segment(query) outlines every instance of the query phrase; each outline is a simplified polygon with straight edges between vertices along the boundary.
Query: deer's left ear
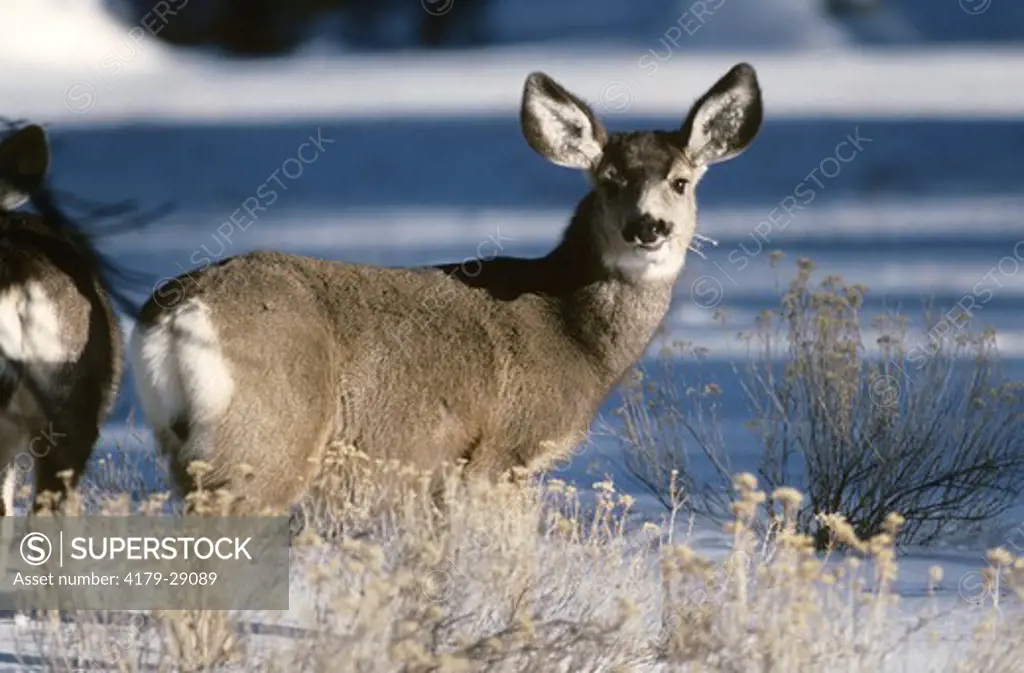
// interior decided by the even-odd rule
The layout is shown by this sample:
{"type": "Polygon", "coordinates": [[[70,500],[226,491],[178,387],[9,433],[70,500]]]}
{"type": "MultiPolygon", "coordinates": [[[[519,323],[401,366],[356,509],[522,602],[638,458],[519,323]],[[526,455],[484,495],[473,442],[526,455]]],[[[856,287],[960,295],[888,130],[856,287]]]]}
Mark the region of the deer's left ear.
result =
{"type": "Polygon", "coordinates": [[[740,62],[727,73],[695,103],[677,135],[680,146],[695,163],[705,166],[735,157],[747,148],[759,131],[763,116],[761,92],[754,67],[740,62]]]}
{"type": "Polygon", "coordinates": [[[43,185],[49,165],[49,148],[45,131],[39,125],[28,125],[12,133],[0,142],[0,207],[10,210],[18,207],[28,200],[29,195],[43,185]]]}

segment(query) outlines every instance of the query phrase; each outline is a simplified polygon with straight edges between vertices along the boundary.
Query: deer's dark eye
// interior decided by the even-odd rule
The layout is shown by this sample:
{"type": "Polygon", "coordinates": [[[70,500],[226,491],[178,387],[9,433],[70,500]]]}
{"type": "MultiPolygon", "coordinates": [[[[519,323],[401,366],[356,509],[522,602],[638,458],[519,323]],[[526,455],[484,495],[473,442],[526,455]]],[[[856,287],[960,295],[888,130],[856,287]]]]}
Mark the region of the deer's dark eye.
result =
{"type": "Polygon", "coordinates": [[[671,181],[671,187],[676,193],[681,195],[684,194],[689,183],[684,179],[678,178],[671,181]]]}

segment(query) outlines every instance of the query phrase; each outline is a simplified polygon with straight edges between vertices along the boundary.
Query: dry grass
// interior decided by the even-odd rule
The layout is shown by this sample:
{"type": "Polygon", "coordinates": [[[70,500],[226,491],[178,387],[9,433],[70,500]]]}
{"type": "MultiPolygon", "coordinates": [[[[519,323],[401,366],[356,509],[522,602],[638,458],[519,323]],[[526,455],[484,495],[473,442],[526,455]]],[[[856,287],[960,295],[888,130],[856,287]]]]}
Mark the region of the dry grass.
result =
{"type": "MultiPolygon", "coordinates": [[[[887,519],[884,532],[864,541],[837,515],[827,521],[834,536],[826,553],[815,552],[813,541],[794,527],[804,496],[790,488],[763,493],[752,474],[734,478],[729,555],[713,563],[671,537],[665,522],[643,522],[631,515],[632,500],[606,481],[594,485],[595,498],[584,499],[572,486],[556,481],[526,485],[467,483],[456,466],[432,476],[341,450],[333,453],[305,510],[305,531],[294,541],[291,611],[257,615],[219,611],[168,611],[147,613],[52,612],[18,632],[17,648],[26,668],[42,659],[47,670],[198,671],[216,670],[397,672],[430,671],[823,671],[936,670],[974,673],[1014,670],[1024,652],[1024,623],[1013,608],[1014,595],[986,608],[973,625],[958,617],[961,641],[930,659],[928,646],[919,648],[919,658],[907,666],[908,642],[925,640],[943,622],[933,603],[909,620],[891,586],[899,568],[892,543],[904,521],[896,514],[887,519]],[[752,522],[759,517],[772,521],[767,535],[755,533],[752,522]],[[444,514],[435,507],[437,486],[443,490],[444,514]],[[256,619],[264,625],[259,631],[245,625],[256,619]],[[840,544],[853,551],[839,556],[840,544]]],[[[997,549],[985,581],[1013,590],[1022,585],[1024,563],[997,549]]],[[[113,497],[101,511],[119,516],[139,509],[113,497]]],[[[931,594],[941,577],[937,569],[921,586],[931,594]]],[[[146,504],[149,512],[163,511],[164,503],[157,496],[146,504]]]]}

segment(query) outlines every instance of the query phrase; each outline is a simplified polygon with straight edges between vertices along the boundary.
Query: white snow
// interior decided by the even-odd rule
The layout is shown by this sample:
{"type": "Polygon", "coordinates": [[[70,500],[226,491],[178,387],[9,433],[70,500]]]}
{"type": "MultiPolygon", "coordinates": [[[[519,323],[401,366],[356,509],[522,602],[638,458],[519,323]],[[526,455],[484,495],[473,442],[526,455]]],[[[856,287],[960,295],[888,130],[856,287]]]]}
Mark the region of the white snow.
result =
{"type": "MultiPolygon", "coordinates": [[[[156,77],[147,58],[130,59],[115,76],[99,68],[100,57],[86,57],[67,68],[32,71],[22,67],[8,72],[0,85],[0,96],[14,104],[8,113],[63,124],[115,123],[127,120],[224,121],[243,123],[286,118],[291,120],[357,117],[452,117],[507,113],[518,106],[524,78],[531,68],[544,70],[598,107],[635,116],[679,116],[685,103],[739,60],[755,63],[766,94],[767,113],[775,117],[830,117],[957,118],[961,117],[1007,119],[1024,114],[1024,89],[1006,84],[1015,80],[1024,67],[1024,54],[1014,50],[934,48],[907,53],[864,52],[856,48],[775,53],[752,48],[721,54],[684,54],[660,64],[654,73],[637,64],[645,52],[631,49],[501,47],[467,58],[457,54],[405,56],[300,56],[278,64],[224,64],[188,58],[177,59],[156,77]],[[89,105],[76,99],[81,91],[96,97],[89,105]]],[[[138,54],[148,53],[149,43],[138,54]]]]}
{"type": "MultiPolygon", "coordinates": [[[[157,68],[171,66],[171,52],[149,34],[139,37],[142,26],[125,26],[104,11],[105,0],[5,0],[0,12],[0,59],[7,72],[20,70],[29,78],[51,75],[61,78],[72,72],[98,68],[104,58],[113,53],[121,60],[129,64],[134,73],[155,72],[157,68]]],[[[160,30],[149,21],[154,30],[160,30]]]]}

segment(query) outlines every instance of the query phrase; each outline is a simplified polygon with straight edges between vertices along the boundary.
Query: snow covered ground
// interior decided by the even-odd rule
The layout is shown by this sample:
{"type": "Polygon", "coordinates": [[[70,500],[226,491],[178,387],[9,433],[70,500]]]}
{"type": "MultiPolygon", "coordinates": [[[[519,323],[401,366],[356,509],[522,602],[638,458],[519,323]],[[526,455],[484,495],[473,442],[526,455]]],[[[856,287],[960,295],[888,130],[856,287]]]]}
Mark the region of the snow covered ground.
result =
{"type": "MultiPolygon", "coordinates": [[[[665,8],[648,1],[622,29],[629,39],[569,39],[446,53],[345,54],[319,44],[281,61],[226,62],[198,53],[178,53],[102,14],[98,0],[5,0],[0,10],[0,115],[46,122],[54,138],[53,179],[57,187],[97,201],[133,198],[146,208],[170,201],[177,210],[147,230],[104,240],[104,249],[129,266],[163,277],[230,255],[264,247],[394,266],[456,260],[473,255],[481,242],[500,235],[508,254],[537,255],[553,244],[585,186],[579,175],[547,165],[528,148],[518,129],[518,103],[523,79],[530,70],[544,70],[594,104],[613,129],[677,126],[692,100],[733,64],[744,59],[757,67],[765,93],[766,121],[761,135],[745,156],[712,170],[700,190],[701,230],[721,244],[689,259],[669,321],[669,335],[710,348],[713,372],[728,383],[730,364],[743,350],[735,335],[776,298],[775,279],[792,273],[768,268],[767,251],[781,248],[790,260],[809,255],[824,270],[870,286],[869,311],[897,308],[914,315],[925,297],[947,310],[983,283],[995,292],[976,319],[995,328],[1012,373],[1024,374],[1024,178],[1020,169],[1024,140],[1024,45],[1007,40],[1024,36],[1024,15],[1008,0],[992,0],[989,12],[970,14],[967,0],[933,3],[893,2],[881,16],[843,26],[823,17],[812,0],[784,0],[763,11],[761,0],[727,0],[699,30],[672,45],[664,40],[690,3],[665,8]],[[322,149],[281,192],[277,202],[242,227],[229,221],[313,137],[322,149]],[[803,187],[814,199],[787,217],[780,206],[803,187]],[[956,40],[958,23],[967,34],[1001,40],[997,45],[956,40]],[[715,307],[731,313],[726,326],[712,319],[715,307]]],[[[946,606],[958,606],[957,580],[980,566],[986,543],[1004,543],[997,533],[992,540],[967,542],[911,556],[902,581],[909,599],[924,585],[928,565],[940,561],[947,569],[946,606]]],[[[497,21],[528,34],[543,34],[543,3],[498,2],[497,21]]],[[[134,393],[128,380],[105,437],[107,450],[124,438],[134,393]]],[[[738,399],[725,406],[737,455],[752,457],[754,446],[741,428],[746,411],[738,399]]],[[[565,471],[586,487],[592,459],[616,474],[615,458],[594,449],[565,471]]],[[[723,542],[711,530],[698,536],[712,552],[723,542]]],[[[152,448],[144,432],[127,443],[137,452],[152,448]]],[[[588,17],[593,24],[615,25],[614,3],[608,3],[609,18],[588,17]]],[[[576,2],[565,2],[565,15],[586,11],[576,2]]]]}

